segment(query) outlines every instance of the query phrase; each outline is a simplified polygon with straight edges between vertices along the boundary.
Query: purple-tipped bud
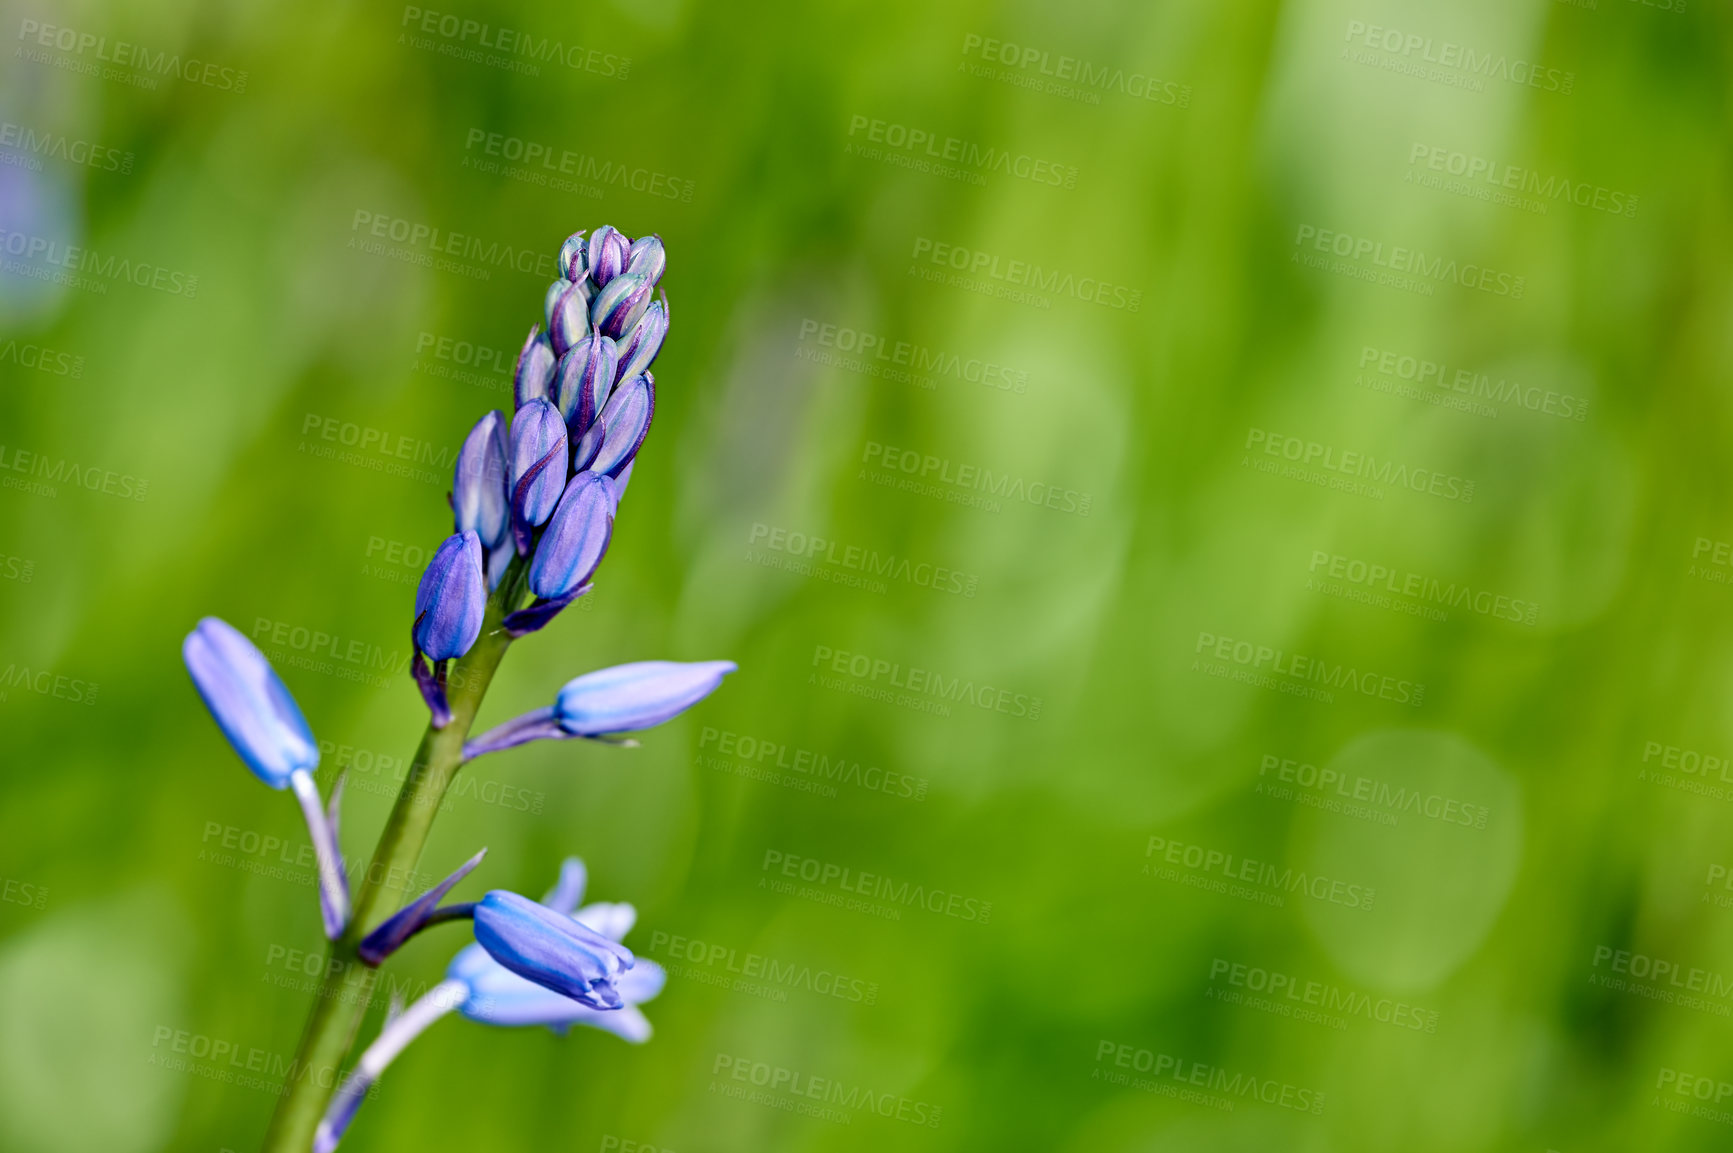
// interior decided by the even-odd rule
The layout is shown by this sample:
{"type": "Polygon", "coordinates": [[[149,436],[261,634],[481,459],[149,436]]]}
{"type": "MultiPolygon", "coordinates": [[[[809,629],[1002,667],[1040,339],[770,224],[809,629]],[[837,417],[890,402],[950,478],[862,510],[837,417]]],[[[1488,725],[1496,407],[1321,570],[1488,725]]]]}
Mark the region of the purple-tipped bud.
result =
{"type": "Polygon", "coordinates": [[[590,467],[595,472],[616,476],[631,463],[647,435],[654,412],[654,397],[653,378],[646,374],[627,381],[616,390],[598,419],[605,431],[602,447],[590,467]]]}
{"type": "Polygon", "coordinates": [[[456,532],[475,531],[485,549],[494,549],[505,537],[510,524],[506,468],[505,417],[495,409],[484,415],[467,437],[458,457],[452,500],[456,532]]]}
{"type": "Polygon", "coordinates": [[[514,374],[514,408],[520,408],[532,399],[548,396],[556,365],[556,358],[549,340],[538,325],[532,327],[518,358],[514,374]]]}
{"type": "Polygon", "coordinates": [[[413,638],[419,651],[435,662],[463,656],[471,648],[480,632],[488,596],[483,575],[481,542],[474,531],[466,531],[449,536],[437,550],[422,577],[416,593],[413,638]]]}
{"type": "Polygon", "coordinates": [[[703,700],[720,685],[724,676],[738,669],[734,662],[723,660],[698,662],[643,661],[617,666],[585,674],[565,684],[555,701],[554,718],[562,730],[574,736],[593,736],[646,729],[663,723],[703,700]]]}
{"type": "Polygon", "coordinates": [[[556,307],[566,290],[572,286],[572,281],[563,277],[551,283],[545,293],[544,298],[544,319],[551,330],[556,307]]]}
{"type": "MultiPolygon", "coordinates": [[[[533,527],[544,523],[555,509],[566,482],[567,437],[565,423],[557,408],[547,399],[537,399],[518,410],[511,423],[509,458],[514,520],[521,526],[533,527]]],[[[527,550],[527,539],[520,544],[520,555],[527,550]]]]}
{"type": "Polygon", "coordinates": [[[580,280],[584,276],[586,268],[586,251],[585,232],[580,230],[567,238],[560,249],[557,264],[563,276],[572,281],[580,280]]]}
{"type": "Polygon", "coordinates": [[[636,325],[648,308],[652,298],[653,286],[647,278],[632,274],[621,274],[612,279],[598,294],[591,306],[591,318],[602,334],[614,339],[620,339],[636,325]]]}
{"type": "Polygon", "coordinates": [[[595,231],[588,244],[588,274],[598,288],[602,288],[624,271],[630,252],[630,245],[627,239],[611,226],[605,225],[595,231]]]}
{"type": "Polygon", "coordinates": [[[592,326],[589,319],[590,301],[582,281],[570,286],[555,305],[549,328],[549,333],[552,349],[557,357],[563,357],[567,351],[590,333],[592,326]]]}
{"type": "Polygon", "coordinates": [[[625,272],[645,276],[653,286],[660,281],[666,269],[666,257],[664,245],[659,235],[652,234],[638,238],[631,243],[625,272]]]}
{"type": "Polygon", "coordinates": [[[606,552],[611,536],[615,508],[612,481],[593,472],[583,472],[574,477],[567,486],[557,510],[538,544],[529,575],[529,586],[537,596],[549,600],[563,599],[592,576],[606,552]]]}
{"type": "Polygon", "coordinates": [[[652,365],[662,346],[669,328],[669,313],[665,293],[663,299],[655,301],[649,305],[643,315],[624,339],[620,341],[616,381],[629,379],[643,373],[652,365]]]}
{"type": "Polygon", "coordinates": [[[567,424],[569,439],[576,440],[588,430],[601,410],[616,378],[618,352],[614,340],[593,332],[574,344],[559,362],[553,398],[567,424]]]}
{"type": "Polygon", "coordinates": [[[312,770],[319,762],[319,749],[306,720],[267,659],[243,634],[217,617],[203,618],[183,643],[183,658],[195,686],[218,725],[244,762],[261,780],[275,789],[285,789],[296,770],[312,770]]]}
{"type": "Polygon", "coordinates": [[[630,951],[571,918],[554,912],[522,896],[502,890],[490,891],[474,909],[475,939],[500,965],[524,978],[594,1008],[618,1009],[625,1003],[614,984],[636,961],[630,951]]]}

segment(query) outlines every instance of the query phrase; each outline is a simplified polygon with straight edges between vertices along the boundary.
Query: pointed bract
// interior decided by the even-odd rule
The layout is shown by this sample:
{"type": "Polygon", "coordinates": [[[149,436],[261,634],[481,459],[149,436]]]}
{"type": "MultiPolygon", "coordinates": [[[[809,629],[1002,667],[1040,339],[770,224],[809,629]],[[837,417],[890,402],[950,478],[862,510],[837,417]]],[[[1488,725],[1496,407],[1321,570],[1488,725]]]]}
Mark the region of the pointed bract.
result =
{"type": "Polygon", "coordinates": [[[377,966],[426,924],[440,902],[453,887],[479,865],[487,851],[484,847],[441,882],[388,918],[364,938],[357,950],[360,959],[368,965],[377,966]]]}
{"type": "Polygon", "coordinates": [[[476,532],[465,531],[448,537],[439,547],[423,575],[416,592],[413,636],[419,652],[436,662],[463,656],[473,645],[480,630],[486,606],[487,592],[482,570],[482,547],[476,532]]]}
{"type": "Polygon", "coordinates": [[[493,410],[484,415],[467,437],[458,456],[453,494],[456,532],[475,531],[485,549],[492,549],[505,539],[509,525],[506,455],[505,418],[499,410],[493,410]]]}
{"type": "Polygon", "coordinates": [[[320,759],[317,743],[295,701],[262,653],[243,634],[217,617],[204,617],[183,642],[183,659],[195,686],[218,725],[241,758],[259,778],[276,790],[286,788],[294,771],[314,768],[320,759]]]}

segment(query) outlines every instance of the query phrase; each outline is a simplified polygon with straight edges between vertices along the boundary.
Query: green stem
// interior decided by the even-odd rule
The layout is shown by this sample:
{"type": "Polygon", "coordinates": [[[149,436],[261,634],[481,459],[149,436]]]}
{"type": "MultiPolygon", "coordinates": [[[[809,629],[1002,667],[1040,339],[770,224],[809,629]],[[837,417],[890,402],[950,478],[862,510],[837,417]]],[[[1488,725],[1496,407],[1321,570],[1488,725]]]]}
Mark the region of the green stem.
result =
{"type": "Polygon", "coordinates": [[[339,1074],[376,987],[378,970],[359,960],[358,947],[368,931],[401,906],[444,794],[463,762],[462,751],[481,701],[510,641],[502,626],[503,615],[522,600],[522,561],[512,563],[489,605],[481,634],[468,654],[454,662],[447,686],[452,720],[443,730],[427,729],[365,875],[359,881],[352,918],[344,935],[331,944],[331,958],[300,1042],[290,1073],[262,1147],[263,1153],[309,1153],[315,1130],[340,1080],[339,1074]]]}

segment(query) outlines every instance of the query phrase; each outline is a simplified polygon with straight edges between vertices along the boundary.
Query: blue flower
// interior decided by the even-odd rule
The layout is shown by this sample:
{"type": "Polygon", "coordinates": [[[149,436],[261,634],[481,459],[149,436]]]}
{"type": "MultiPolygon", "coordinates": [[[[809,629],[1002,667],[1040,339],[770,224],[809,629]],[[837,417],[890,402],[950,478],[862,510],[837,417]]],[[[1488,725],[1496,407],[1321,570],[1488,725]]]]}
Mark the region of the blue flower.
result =
{"type": "Polygon", "coordinates": [[[509,513],[506,471],[504,416],[499,410],[493,410],[484,415],[467,437],[458,456],[452,499],[456,532],[475,531],[483,548],[491,550],[500,544],[509,530],[509,513]]]}
{"type": "Polygon", "coordinates": [[[527,554],[533,528],[544,523],[553,512],[566,485],[568,447],[566,424],[559,411],[549,400],[536,398],[518,410],[512,419],[509,452],[509,474],[513,522],[519,555],[527,554]]]}
{"type": "Polygon", "coordinates": [[[655,409],[655,393],[652,376],[647,374],[629,379],[616,390],[596,421],[604,427],[604,437],[598,453],[588,466],[593,471],[615,477],[631,464],[647,436],[655,409]]]}
{"type": "Polygon", "coordinates": [[[548,397],[556,365],[556,358],[550,341],[539,325],[533,325],[521,351],[514,370],[514,408],[520,408],[532,399],[548,397]]]}
{"type": "Polygon", "coordinates": [[[719,687],[724,676],[738,669],[732,661],[679,662],[643,661],[598,670],[573,679],[562,688],[554,705],[519,716],[465,743],[466,760],[540,739],[598,738],[657,726],[698,703],[719,687]]]}
{"type": "Polygon", "coordinates": [[[560,360],[552,398],[566,422],[569,440],[576,440],[587,431],[601,410],[616,379],[619,357],[615,342],[597,332],[593,332],[575,343],[560,360]]]}
{"type": "Polygon", "coordinates": [[[669,328],[670,316],[665,294],[661,299],[650,304],[638,322],[618,344],[618,366],[616,370],[616,380],[626,380],[645,373],[653,363],[665,340],[669,328]]]}
{"type": "Polygon", "coordinates": [[[586,471],[573,477],[536,549],[529,573],[529,586],[537,596],[550,600],[566,597],[589,579],[601,562],[611,538],[615,507],[612,481],[604,476],[586,471]]]}
{"type": "Polygon", "coordinates": [[[487,595],[482,569],[482,547],[477,532],[466,530],[449,536],[437,549],[420,581],[416,592],[413,637],[418,652],[436,662],[463,656],[472,647],[479,634],[485,612],[487,595]]]}
{"type": "Polygon", "coordinates": [[[666,268],[666,253],[660,235],[652,234],[637,239],[631,242],[625,271],[632,274],[645,276],[653,285],[659,282],[666,268]]]}
{"type": "Polygon", "coordinates": [[[630,951],[572,919],[510,891],[492,890],[474,907],[475,939],[496,962],[527,980],[595,1009],[618,1009],[625,1003],[615,986],[618,977],[636,963],[630,951]]]}
{"type": "Polygon", "coordinates": [[[626,238],[611,226],[605,225],[597,229],[589,241],[587,267],[589,277],[599,289],[603,288],[624,271],[630,255],[630,245],[626,238]]]}
{"type": "Polygon", "coordinates": [[[590,306],[591,322],[606,336],[619,340],[636,325],[647,309],[652,298],[653,286],[647,277],[623,272],[612,279],[601,289],[590,306]]]}
{"type": "Polygon", "coordinates": [[[556,264],[563,277],[569,280],[580,280],[585,274],[586,268],[587,250],[584,230],[579,230],[568,237],[561,247],[556,264]]]}

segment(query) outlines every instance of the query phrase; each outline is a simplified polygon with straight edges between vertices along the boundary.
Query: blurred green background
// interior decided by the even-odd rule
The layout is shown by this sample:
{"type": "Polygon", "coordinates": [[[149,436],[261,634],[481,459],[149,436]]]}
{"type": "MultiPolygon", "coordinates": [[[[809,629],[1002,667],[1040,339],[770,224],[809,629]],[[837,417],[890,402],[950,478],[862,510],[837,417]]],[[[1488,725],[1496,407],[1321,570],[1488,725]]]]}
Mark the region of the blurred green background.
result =
{"type": "MultiPolygon", "coordinates": [[[[442,1021],[396,1063],[345,1149],[1250,1151],[1721,1149],[1733,1141],[1733,646],[1728,14],[1718,2],[1414,2],[726,5],[679,1],[423,6],[7,2],[0,121],[0,1146],[18,1152],[253,1149],[274,1096],[232,1076],[237,1053],[287,1059],[307,1011],[322,948],[300,815],[230,754],[180,669],[179,639],[205,613],[232,620],[271,653],[323,742],[322,787],[349,764],[344,849],[366,857],[426,716],[403,669],[417,559],[449,530],[445,474],[469,425],[509,397],[509,369],[566,233],[607,223],[667,240],[673,331],[657,367],[660,405],[594,595],[509,655],[482,722],[538,706],[578,671],[631,659],[732,657],[741,668],[711,700],[630,750],[538,744],[467,769],[423,861],[439,875],[485,844],[491,856],[467,886],[543,891],[566,853],[589,862],[594,896],[638,905],[631,946],[671,968],[649,1045],[442,1021]],[[855,1102],[797,1108],[817,1077],[855,1102]]],[[[421,937],[392,964],[403,988],[437,979],[462,933],[421,937]]]]}

